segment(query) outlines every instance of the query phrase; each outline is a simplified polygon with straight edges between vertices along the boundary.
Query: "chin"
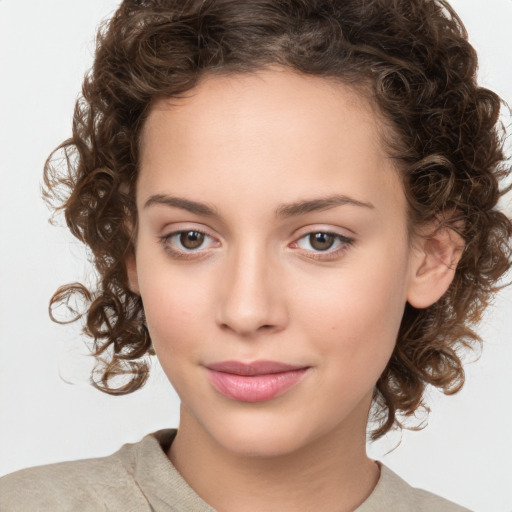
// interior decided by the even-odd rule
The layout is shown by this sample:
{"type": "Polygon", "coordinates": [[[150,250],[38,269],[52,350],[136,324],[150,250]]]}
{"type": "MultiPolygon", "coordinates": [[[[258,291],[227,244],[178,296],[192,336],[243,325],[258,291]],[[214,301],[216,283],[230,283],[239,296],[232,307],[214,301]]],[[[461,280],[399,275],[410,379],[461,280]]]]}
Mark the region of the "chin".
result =
{"type": "Polygon", "coordinates": [[[246,418],[231,419],[224,422],[218,422],[212,429],[208,429],[211,438],[225,450],[235,455],[247,457],[258,457],[263,458],[289,455],[303,449],[317,438],[314,432],[309,432],[303,422],[298,423],[299,427],[296,422],[289,422],[282,418],[258,417],[246,418]]]}

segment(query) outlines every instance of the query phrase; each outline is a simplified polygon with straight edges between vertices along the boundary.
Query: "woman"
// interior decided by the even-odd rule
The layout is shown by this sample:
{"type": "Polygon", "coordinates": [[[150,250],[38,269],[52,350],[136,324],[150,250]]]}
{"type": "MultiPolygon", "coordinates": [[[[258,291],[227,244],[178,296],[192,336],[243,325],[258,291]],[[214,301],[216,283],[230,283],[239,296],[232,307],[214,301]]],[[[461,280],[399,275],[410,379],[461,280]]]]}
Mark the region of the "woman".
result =
{"type": "Polygon", "coordinates": [[[375,440],[423,407],[425,385],[431,384],[451,394],[464,382],[459,350],[478,340],[471,330],[510,263],[510,221],[496,209],[500,181],[507,173],[496,123],[500,99],[475,83],[476,57],[454,12],[437,2],[354,2],[124,2],[98,41],[94,71],[84,84],[84,99],[77,105],[73,137],[61,147],[69,157],[68,175],[48,163],[45,174],[48,200],[61,199],[62,186],[68,188],[63,205],[70,230],[90,247],[101,279],[96,290],[74,285],[60,289],[52,300],[55,306],[77,293],[88,303],[86,333],[93,337],[99,364],[94,374],[96,387],[117,395],[140,388],[149,373],[145,357],[154,350],[182,402],[179,431],[159,433],[106,459],[63,464],[11,475],[4,480],[6,511],[42,500],[51,509],[143,509],[292,510],[462,510],[458,506],[408,486],[389,470],[365,456],[365,438],[370,409],[370,433],[375,440]],[[41,482],[27,494],[27,481],[41,482]]]}

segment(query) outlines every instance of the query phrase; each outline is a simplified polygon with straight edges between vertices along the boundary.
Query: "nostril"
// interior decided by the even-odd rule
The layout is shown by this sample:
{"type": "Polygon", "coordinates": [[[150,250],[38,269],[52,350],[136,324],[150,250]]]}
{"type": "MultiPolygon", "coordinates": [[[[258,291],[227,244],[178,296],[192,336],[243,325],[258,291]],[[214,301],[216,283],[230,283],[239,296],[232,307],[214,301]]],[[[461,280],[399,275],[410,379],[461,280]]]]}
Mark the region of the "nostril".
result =
{"type": "Polygon", "coordinates": [[[221,330],[234,331],[240,334],[249,334],[250,332],[263,331],[271,331],[277,327],[271,324],[265,324],[260,326],[255,329],[249,328],[245,330],[242,325],[237,328],[233,327],[228,323],[222,323],[220,326],[221,330]]]}

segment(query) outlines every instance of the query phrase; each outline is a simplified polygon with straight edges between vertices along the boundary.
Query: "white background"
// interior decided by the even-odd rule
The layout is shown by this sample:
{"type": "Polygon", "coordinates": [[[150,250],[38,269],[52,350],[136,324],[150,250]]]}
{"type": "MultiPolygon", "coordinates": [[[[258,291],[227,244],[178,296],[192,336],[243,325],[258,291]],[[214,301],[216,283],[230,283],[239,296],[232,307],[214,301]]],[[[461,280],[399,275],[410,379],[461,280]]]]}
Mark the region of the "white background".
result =
{"type": "MultiPolygon", "coordinates": [[[[136,441],[149,431],[178,425],[178,400],[155,361],[153,376],[145,389],[125,397],[110,397],[93,389],[88,383],[89,361],[77,325],[63,327],[51,323],[47,315],[47,301],[58,285],[83,278],[88,268],[81,246],[63,229],[48,225],[48,212],[40,197],[41,172],[45,158],[54,147],[69,135],[73,108],[84,72],[92,62],[93,41],[98,22],[114,10],[118,2],[111,0],[72,1],[68,0],[0,0],[0,475],[31,465],[110,454],[124,443],[136,441]]],[[[427,429],[421,432],[404,432],[400,446],[386,456],[386,451],[397,444],[401,436],[394,435],[370,448],[372,456],[379,458],[414,485],[424,487],[479,512],[512,511],[512,290],[502,291],[480,330],[486,341],[481,360],[468,366],[466,388],[454,398],[431,393],[432,412],[427,429]]],[[[464,21],[481,60],[480,77],[482,82],[512,103],[512,60],[511,51],[512,0],[455,0],[451,2],[464,21]]]]}

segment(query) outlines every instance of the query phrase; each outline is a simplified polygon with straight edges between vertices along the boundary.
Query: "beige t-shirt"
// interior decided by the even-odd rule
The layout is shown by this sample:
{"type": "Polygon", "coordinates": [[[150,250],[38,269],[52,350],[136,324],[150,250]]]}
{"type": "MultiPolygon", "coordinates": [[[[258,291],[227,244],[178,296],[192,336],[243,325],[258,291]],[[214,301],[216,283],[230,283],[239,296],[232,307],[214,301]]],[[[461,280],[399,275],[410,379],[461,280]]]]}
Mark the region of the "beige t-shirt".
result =
{"type": "MultiPolygon", "coordinates": [[[[105,511],[136,512],[215,512],[215,510],[199,497],[184,480],[165,455],[176,433],[175,429],[166,429],[147,436],[138,443],[125,445],[116,453],[108,457],[67,462],[26,469],[11,474],[0,479],[0,511],[5,512],[101,512],[105,511]]],[[[413,488],[382,464],[381,475],[377,485],[369,497],[355,512],[462,512],[466,509],[425,491],[413,488]]]]}

